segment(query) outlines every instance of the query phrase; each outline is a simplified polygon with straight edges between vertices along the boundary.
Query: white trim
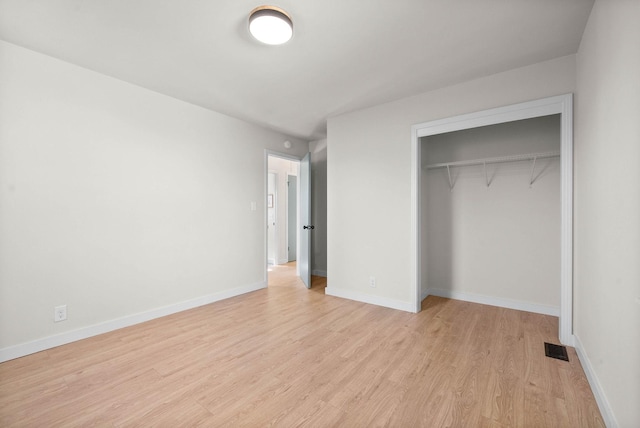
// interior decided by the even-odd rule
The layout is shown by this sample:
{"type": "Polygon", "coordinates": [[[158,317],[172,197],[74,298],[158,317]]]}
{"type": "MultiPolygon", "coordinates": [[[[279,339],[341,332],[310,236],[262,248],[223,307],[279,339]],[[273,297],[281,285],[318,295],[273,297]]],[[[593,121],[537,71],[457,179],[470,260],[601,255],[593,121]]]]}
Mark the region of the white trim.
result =
{"type": "Polygon", "coordinates": [[[55,347],[102,334],[119,329],[148,321],[179,312],[191,309],[243,294],[266,288],[268,284],[264,281],[249,285],[238,287],[170,305],[108,321],[71,331],[0,349],[0,363],[55,347]]]}
{"type": "Polygon", "coordinates": [[[413,303],[395,300],[350,290],[343,289],[327,286],[325,290],[325,294],[328,295],[375,305],[408,312],[414,312],[414,308],[413,303]]]}
{"type": "Polygon", "coordinates": [[[575,349],[590,386],[601,414],[604,420],[605,425],[609,428],[616,428],[619,426],[611,407],[607,399],[603,389],[597,377],[590,361],[578,336],[574,336],[575,349]]]}
{"type": "Polygon", "coordinates": [[[326,270],[314,269],[312,271],[312,275],[324,277],[327,277],[327,272],[326,270]]]}
{"type": "Polygon", "coordinates": [[[278,262],[279,265],[285,264],[289,263],[289,262],[288,258],[283,258],[285,259],[279,259],[278,262]]]}
{"type": "Polygon", "coordinates": [[[264,207],[262,223],[263,221],[263,246],[264,254],[263,252],[264,267],[263,280],[266,285],[268,282],[268,275],[269,265],[274,265],[270,259],[269,261],[268,238],[268,211],[267,207],[268,191],[268,173],[269,175],[268,164],[269,150],[265,149],[264,153],[263,164],[264,171],[263,176],[264,181],[263,186],[263,199],[264,207]]]}
{"type": "Polygon", "coordinates": [[[418,134],[418,125],[412,127],[412,137],[411,154],[412,158],[411,165],[411,212],[410,225],[411,229],[410,240],[410,250],[412,255],[410,258],[410,268],[413,273],[410,284],[413,288],[414,292],[413,312],[417,313],[421,311],[421,303],[423,299],[421,295],[422,283],[421,261],[422,263],[421,248],[421,206],[420,202],[421,198],[421,146],[418,134]]]}
{"type": "Polygon", "coordinates": [[[301,157],[272,150],[268,149],[265,149],[265,157],[271,156],[288,160],[293,161],[295,161],[299,162],[304,156],[301,157]]]}
{"type": "Polygon", "coordinates": [[[569,93],[560,104],[561,112],[561,194],[561,276],[559,330],[559,339],[562,344],[572,346],[573,337],[573,97],[569,93]]]}
{"type": "Polygon", "coordinates": [[[419,311],[422,294],[421,287],[421,243],[420,184],[421,176],[420,153],[420,138],[426,136],[531,118],[555,114],[561,114],[561,234],[560,238],[561,248],[560,254],[561,260],[559,334],[560,343],[567,345],[572,343],[573,295],[573,121],[573,94],[566,94],[512,105],[423,123],[412,126],[411,169],[412,190],[411,195],[411,262],[414,311],[419,311]]]}
{"type": "Polygon", "coordinates": [[[270,258],[267,259],[267,264],[272,266],[275,265],[276,265],[275,260],[276,259],[270,258]]]}
{"type": "Polygon", "coordinates": [[[555,114],[566,113],[563,107],[566,102],[572,100],[572,94],[557,96],[500,107],[456,116],[432,121],[416,125],[412,127],[416,132],[418,138],[426,136],[435,135],[455,131],[527,119],[555,114]]]}
{"type": "Polygon", "coordinates": [[[477,294],[443,289],[428,289],[425,297],[431,295],[458,300],[475,303],[511,309],[554,316],[559,316],[560,309],[556,306],[551,306],[504,298],[477,294]]]}

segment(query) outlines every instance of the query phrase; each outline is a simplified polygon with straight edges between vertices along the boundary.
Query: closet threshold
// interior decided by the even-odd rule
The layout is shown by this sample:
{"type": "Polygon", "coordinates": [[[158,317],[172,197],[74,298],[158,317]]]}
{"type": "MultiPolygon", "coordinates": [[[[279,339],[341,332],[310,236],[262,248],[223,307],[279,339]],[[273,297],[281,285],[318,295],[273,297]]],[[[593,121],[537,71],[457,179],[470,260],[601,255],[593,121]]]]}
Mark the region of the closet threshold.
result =
{"type": "Polygon", "coordinates": [[[448,167],[460,166],[483,165],[494,163],[498,163],[533,160],[547,158],[560,157],[560,151],[554,151],[552,152],[546,152],[515,155],[470,160],[441,163],[431,164],[427,165],[425,169],[450,168],[448,167]]]}

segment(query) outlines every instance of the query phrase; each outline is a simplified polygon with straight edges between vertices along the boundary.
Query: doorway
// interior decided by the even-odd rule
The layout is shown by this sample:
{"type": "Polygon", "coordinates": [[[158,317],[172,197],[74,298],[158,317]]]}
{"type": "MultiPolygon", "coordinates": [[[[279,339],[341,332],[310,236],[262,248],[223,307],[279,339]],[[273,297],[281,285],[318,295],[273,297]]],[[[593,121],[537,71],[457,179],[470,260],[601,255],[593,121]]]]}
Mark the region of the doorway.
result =
{"type": "Polygon", "coordinates": [[[561,196],[560,213],[560,281],[559,340],[566,345],[573,346],[572,323],[572,259],[573,255],[572,236],[573,222],[572,218],[573,156],[573,127],[572,94],[543,99],[414,125],[412,129],[412,162],[411,166],[412,200],[411,220],[412,236],[412,262],[415,313],[421,311],[422,289],[429,289],[429,284],[422,274],[422,266],[426,258],[425,250],[422,246],[421,233],[423,229],[424,216],[422,204],[422,169],[421,138],[487,126],[552,115],[560,115],[560,192],[561,196]]]}
{"type": "Polygon", "coordinates": [[[279,267],[286,265],[290,268],[295,265],[296,275],[301,278],[306,287],[310,288],[309,260],[310,256],[310,235],[313,228],[310,224],[310,179],[309,175],[310,153],[301,159],[274,152],[265,151],[266,169],[266,238],[267,242],[266,279],[269,286],[269,274],[273,272],[279,267]]]}

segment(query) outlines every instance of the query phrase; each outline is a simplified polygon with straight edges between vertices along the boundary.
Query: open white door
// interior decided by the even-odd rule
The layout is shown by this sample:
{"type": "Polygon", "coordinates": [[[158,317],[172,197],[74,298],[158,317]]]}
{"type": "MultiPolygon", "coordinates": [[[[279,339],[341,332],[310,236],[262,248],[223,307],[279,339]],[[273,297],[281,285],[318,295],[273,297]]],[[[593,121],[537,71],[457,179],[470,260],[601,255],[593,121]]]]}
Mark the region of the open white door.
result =
{"type": "Polygon", "coordinates": [[[300,211],[299,234],[300,250],[297,259],[297,264],[300,276],[307,288],[311,288],[310,267],[311,233],[314,227],[311,223],[310,175],[310,153],[307,153],[304,158],[300,161],[299,176],[299,203],[300,211]]]}

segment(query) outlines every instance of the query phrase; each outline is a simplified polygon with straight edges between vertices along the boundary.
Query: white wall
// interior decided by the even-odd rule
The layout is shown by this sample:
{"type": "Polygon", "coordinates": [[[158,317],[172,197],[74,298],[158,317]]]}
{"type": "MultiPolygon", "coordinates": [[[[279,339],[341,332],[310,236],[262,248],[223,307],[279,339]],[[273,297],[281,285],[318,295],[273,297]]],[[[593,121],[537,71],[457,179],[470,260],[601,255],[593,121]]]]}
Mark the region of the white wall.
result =
{"type": "Polygon", "coordinates": [[[486,77],[386,104],[330,118],[328,122],[328,144],[332,146],[328,156],[328,268],[331,272],[326,292],[408,310],[412,310],[411,231],[411,125],[432,120],[572,92],[575,88],[575,56],[570,56],[486,77]],[[374,289],[368,285],[370,275],[376,276],[377,285],[374,289]]]}
{"type": "Polygon", "coordinates": [[[327,276],[327,139],[322,140],[309,142],[309,150],[311,154],[311,221],[315,228],[312,232],[311,249],[311,269],[313,275],[327,276]]]}
{"type": "Polygon", "coordinates": [[[277,216],[276,218],[277,210],[276,204],[277,182],[277,173],[269,170],[267,181],[267,193],[268,197],[267,208],[267,244],[268,242],[267,251],[268,263],[273,265],[277,264],[277,251],[279,243],[276,234],[277,216]],[[269,206],[269,198],[272,198],[272,206],[269,206]]]}
{"type": "Polygon", "coordinates": [[[0,41],[0,268],[0,356],[10,357],[21,351],[19,345],[188,301],[264,286],[265,249],[265,189],[264,148],[278,150],[286,138],[294,143],[291,153],[299,157],[309,150],[306,143],[106,76],[0,41]],[[53,323],[53,306],[68,304],[68,321],[53,323]],[[252,201],[256,202],[256,212],[249,209],[252,201]]]}
{"type": "Polygon", "coordinates": [[[575,114],[575,263],[574,326],[579,346],[588,360],[583,366],[592,373],[592,384],[599,385],[604,394],[599,397],[611,426],[632,427],[640,427],[640,293],[640,24],[640,2],[629,0],[598,0],[595,4],[583,36],[577,57],[577,92],[575,114]]]}
{"type": "Polygon", "coordinates": [[[299,163],[282,158],[273,156],[269,156],[268,161],[268,170],[276,174],[275,191],[274,195],[275,227],[271,225],[274,229],[276,236],[277,243],[271,242],[269,244],[277,253],[275,260],[275,264],[283,264],[288,262],[287,220],[288,205],[287,202],[287,183],[288,175],[298,176],[299,163]]]}
{"type": "Polygon", "coordinates": [[[426,137],[422,139],[423,175],[428,175],[422,197],[427,198],[426,207],[423,211],[423,224],[428,225],[422,236],[422,247],[427,260],[423,267],[423,295],[432,294],[468,300],[479,300],[505,306],[558,315],[560,303],[560,177],[559,158],[537,159],[534,175],[535,183],[530,187],[532,161],[487,164],[488,188],[482,165],[450,167],[454,188],[450,190],[447,169],[425,169],[428,164],[478,159],[519,154],[560,151],[560,121],[558,115],[554,115],[426,137]]]}

